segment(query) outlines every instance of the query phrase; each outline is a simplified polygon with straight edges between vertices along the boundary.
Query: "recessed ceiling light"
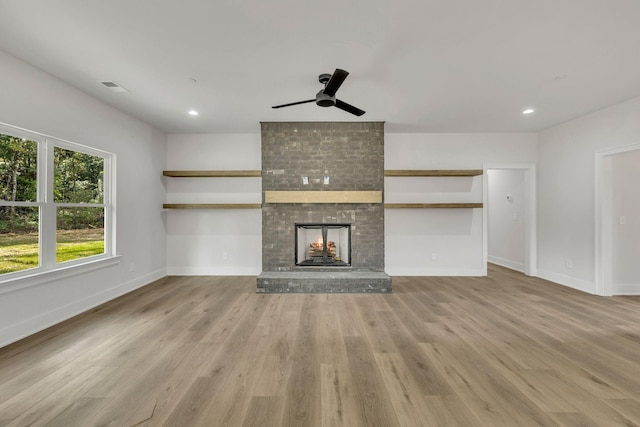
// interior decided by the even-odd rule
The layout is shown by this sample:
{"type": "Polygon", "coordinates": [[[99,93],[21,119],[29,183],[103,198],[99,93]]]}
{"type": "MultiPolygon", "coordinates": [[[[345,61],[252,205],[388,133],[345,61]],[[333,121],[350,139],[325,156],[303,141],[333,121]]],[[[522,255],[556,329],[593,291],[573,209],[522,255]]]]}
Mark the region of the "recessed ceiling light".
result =
{"type": "Polygon", "coordinates": [[[524,110],[523,109],[522,114],[527,115],[531,114],[535,112],[535,110],[531,108],[528,108],[524,110]]]}
{"type": "Polygon", "coordinates": [[[188,114],[192,116],[197,116],[199,115],[198,111],[194,110],[190,110],[189,109],[188,114]]]}

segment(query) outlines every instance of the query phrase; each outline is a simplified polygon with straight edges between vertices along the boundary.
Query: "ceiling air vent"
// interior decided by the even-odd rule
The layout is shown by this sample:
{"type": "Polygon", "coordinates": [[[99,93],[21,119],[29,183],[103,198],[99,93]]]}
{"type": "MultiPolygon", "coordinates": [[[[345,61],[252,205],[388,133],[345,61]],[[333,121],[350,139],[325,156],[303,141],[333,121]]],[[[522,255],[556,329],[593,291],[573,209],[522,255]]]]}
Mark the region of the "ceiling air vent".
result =
{"type": "Polygon", "coordinates": [[[114,81],[102,81],[101,84],[108,88],[112,91],[117,92],[131,92],[114,81]]]}

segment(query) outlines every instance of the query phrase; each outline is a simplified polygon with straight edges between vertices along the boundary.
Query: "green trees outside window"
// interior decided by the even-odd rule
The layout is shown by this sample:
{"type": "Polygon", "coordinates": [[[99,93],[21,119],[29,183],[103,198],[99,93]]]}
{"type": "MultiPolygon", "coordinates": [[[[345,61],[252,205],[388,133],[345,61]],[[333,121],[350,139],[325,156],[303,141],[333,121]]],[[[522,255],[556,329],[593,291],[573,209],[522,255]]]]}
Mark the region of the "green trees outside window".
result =
{"type": "MultiPolygon", "coordinates": [[[[0,201],[11,202],[35,202],[37,198],[37,158],[38,146],[36,142],[0,133],[0,201]]],[[[0,206],[0,233],[6,233],[12,231],[17,231],[25,233],[38,231],[38,212],[31,210],[21,210],[14,204],[10,205],[0,206]]]]}

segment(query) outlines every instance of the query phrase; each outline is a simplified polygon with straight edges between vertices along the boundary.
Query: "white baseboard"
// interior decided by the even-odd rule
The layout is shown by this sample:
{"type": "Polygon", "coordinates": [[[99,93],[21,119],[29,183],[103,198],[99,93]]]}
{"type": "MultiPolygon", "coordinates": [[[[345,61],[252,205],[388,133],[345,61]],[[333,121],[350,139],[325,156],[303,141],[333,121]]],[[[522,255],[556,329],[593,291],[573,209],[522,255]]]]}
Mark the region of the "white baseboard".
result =
{"type": "Polygon", "coordinates": [[[389,276],[470,276],[474,277],[485,276],[486,272],[482,269],[447,269],[425,268],[386,268],[385,271],[389,276]]]}
{"type": "Polygon", "coordinates": [[[261,273],[261,269],[257,269],[254,267],[226,267],[167,267],[167,275],[172,276],[257,276],[261,273]]]}
{"type": "Polygon", "coordinates": [[[153,282],[166,276],[166,270],[163,268],[105,290],[101,292],[60,307],[0,329],[0,348],[41,331],[54,325],[69,319],[102,304],[153,282]]]}
{"type": "Polygon", "coordinates": [[[554,272],[546,270],[539,269],[537,277],[565,286],[587,293],[592,294],[596,294],[595,289],[595,283],[581,279],[576,278],[564,275],[554,272]]]}
{"type": "Polygon", "coordinates": [[[522,263],[494,256],[488,255],[488,262],[501,266],[523,273],[524,273],[525,269],[525,265],[522,263]]]}
{"type": "Polygon", "coordinates": [[[613,294],[619,296],[636,296],[640,295],[640,284],[614,284],[613,294]]]}

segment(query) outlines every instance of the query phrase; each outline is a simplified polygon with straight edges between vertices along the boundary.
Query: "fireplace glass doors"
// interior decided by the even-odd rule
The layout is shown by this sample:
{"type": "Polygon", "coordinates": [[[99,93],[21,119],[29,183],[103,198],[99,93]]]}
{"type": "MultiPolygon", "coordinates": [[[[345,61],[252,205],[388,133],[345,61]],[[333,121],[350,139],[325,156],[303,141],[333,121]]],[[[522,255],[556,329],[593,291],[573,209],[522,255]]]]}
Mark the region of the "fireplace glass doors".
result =
{"type": "Polygon", "coordinates": [[[351,260],[351,247],[350,224],[296,224],[295,245],[296,252],[295,257],[297,266],[330,266],[335,267],[350,266],[351,260]]]}

